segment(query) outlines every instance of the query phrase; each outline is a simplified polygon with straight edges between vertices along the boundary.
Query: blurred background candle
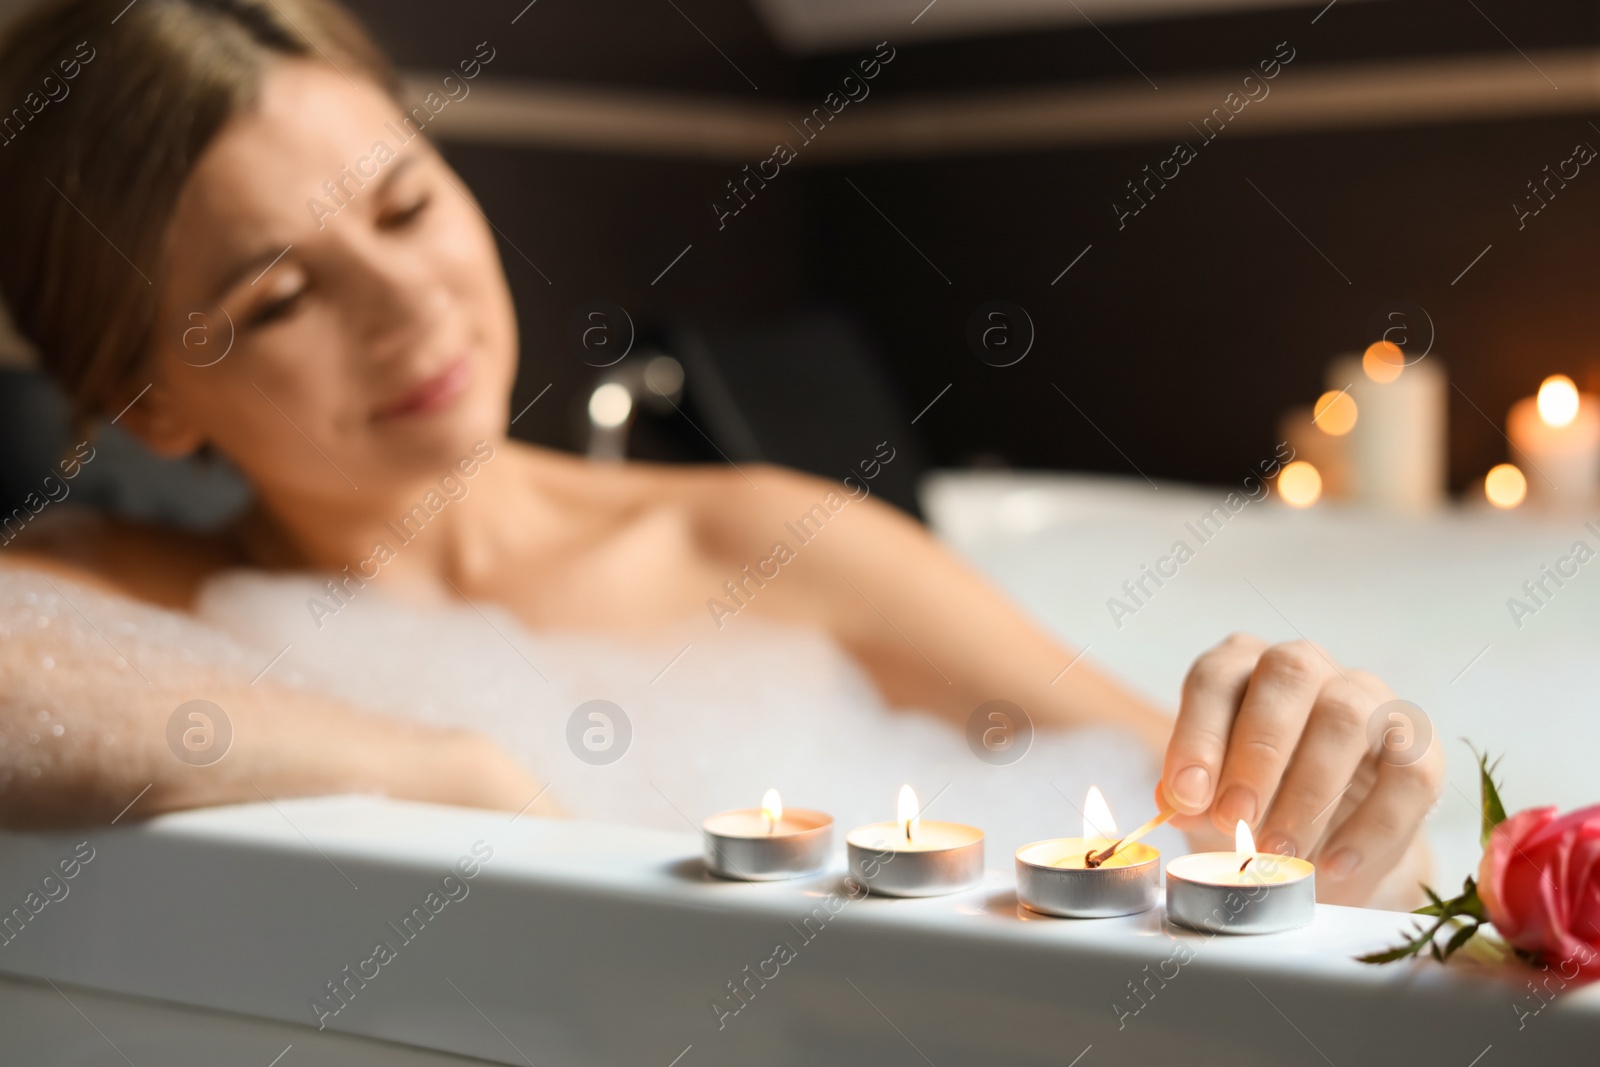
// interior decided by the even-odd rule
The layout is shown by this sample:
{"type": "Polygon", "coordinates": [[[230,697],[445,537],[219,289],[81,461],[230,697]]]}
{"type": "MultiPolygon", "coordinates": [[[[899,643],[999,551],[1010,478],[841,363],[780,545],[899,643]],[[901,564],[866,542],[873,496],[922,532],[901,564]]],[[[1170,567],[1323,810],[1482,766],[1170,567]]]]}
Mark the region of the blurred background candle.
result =
{"type": "Polygon", "coordinates": [[[1320,496],[1333,500],[1346,499],[1350,493],[1348,435],[1359,420],[1359,409],[1347,389],[1329,389],[1312,405],[1297,406],[1288,410],[1279,423],[1279,440],[1288,443],[1293,450],[1294,461],[1310,464],[1320,477],[1320,496]]]}
{"type": "Polygon", "coordinates": [[[984,865],[982,830],[954,822],[920,820],[917,796],[908,784],[899,792],[896,821],[867,824],[852,830],[847,836],[850,869],[874,892],[888,896],[917,897],[945,894],[967,888],[981,879],[984,865]]]}
{"type": "Polygon", "coordinates": [[[707,869],[723,878],[750,881],[762,881],[797,877],[825,866],[831,846],[833,818],[825,813],[804,809],[784,809],[777,789],[767,789],[760,809],[737,809],[710,816],[702,823],[707,869]]]}
{"type": "Polygon", "coordinates": [[[1545,378],[1536,397],[1523,398],[1513,406],[1508,416],[1507,434],[1513,447],[1513,461],[1525,467],[1529,504],[1560,510],[1583,510],[1594,503],[1600,479],[1600,404],[1593,395],[1580,394],[1572,380],[1563,374],[1545,378]]]}
{"type": "Polygon", "coordinates": [[[1446,415],[1448,382],[1441,364],[1435,359],[1421,359],[1408,364],[1401,348],[1390,342],[1378,341],[1360,357],[1344,356],[1331,363],[1326,381],[1329,391],[1346,391],[1354,406],[1354,417],[1345,437],[1352,497],[1359,502],[1388,511],[1415,514],[1431,511],[1444,501],[1446,482],[1446,415]]]}

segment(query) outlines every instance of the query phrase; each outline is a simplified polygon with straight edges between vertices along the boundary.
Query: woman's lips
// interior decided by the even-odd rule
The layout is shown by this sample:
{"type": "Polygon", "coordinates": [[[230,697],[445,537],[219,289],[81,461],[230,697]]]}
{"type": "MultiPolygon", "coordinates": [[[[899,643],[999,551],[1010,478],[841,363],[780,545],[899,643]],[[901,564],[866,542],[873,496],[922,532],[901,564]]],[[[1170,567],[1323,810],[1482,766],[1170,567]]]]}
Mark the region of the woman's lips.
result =
{"type": "Polygon", "coordinates": [[[470,380],[471,364],[467,356],[460,356],[440,371],[419,383],[393,402],[378,410],[375,417],[382,420],[434,413],[446,408],[464,392],[470,380]]]}

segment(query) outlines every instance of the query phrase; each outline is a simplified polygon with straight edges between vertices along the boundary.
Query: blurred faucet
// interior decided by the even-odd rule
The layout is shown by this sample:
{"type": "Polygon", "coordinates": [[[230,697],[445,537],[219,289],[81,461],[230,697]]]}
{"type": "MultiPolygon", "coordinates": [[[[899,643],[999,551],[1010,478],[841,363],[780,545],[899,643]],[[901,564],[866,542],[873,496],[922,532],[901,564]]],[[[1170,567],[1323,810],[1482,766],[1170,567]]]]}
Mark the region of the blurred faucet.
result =
{"type": "Polygon", "coordinates": [[[677,359],[658,351],[643,350],[609,369],[597,380],[590,394],[587,409],[589,430],[586,454],[591,460],[620,461],[626,457],[629,430],[641,405],[662,413],[672,410],[681,397],[685,378],[684,369],[677,359]]]}

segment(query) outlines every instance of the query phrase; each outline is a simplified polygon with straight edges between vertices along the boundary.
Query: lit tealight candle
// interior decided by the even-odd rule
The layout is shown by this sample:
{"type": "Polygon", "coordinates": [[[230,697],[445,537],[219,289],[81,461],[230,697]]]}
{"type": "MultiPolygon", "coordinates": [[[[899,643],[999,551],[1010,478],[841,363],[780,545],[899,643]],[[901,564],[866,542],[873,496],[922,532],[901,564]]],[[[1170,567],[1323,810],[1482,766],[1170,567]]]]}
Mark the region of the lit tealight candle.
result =
{"type": "Polygon", "coordinates": [[[1518,401],[1508,415],[1507,434],[1513,447],[1513,459],[1525,460],[1530,469],[1526,472],[1530,503],[1569,509],[1581,509],[1593,503],[1600,480],[1600,401],[1590,395],[1580,394],[1572,380],[1563,374],[1545,378],[1536,396],[1518,401]]]}
{"type": "Polygon", "coordinates": [[[1018,901],[1030,910],[1053,916],[1080,918],[1108,917],[1145,911],[1155,906],[1159,884],[1159,851],[1137,841],[1125,844],[1102,860],[1098,857],[1118,843],[1115,825],[1104,797],[1096,787],[1090,786],[1083,809],[1083,836],[1045,840],[1022,846],[1015,854],[1018,901]]]}
{"type": "Polygon", "coordinates": [[[1235,852],[1196,853],[1176,858],[1167,864],[1167,915],[1174,922],[1200,931],[1236,934],[1261,934],[1291,929],[1311,922],[1315,915],[1314,865],[1296,857],[1257,852],[1249,827],[1242,820],[1237,824],[1235,852]]]}
{"type": "Polygon", "coordinates": [[[959,823],[920,820],[917,797],[908,784],[900,789],[896,821],[867,824],[851,831],[847,836],[850,868],[872,892],[890,896],[915,897],[939,895],[967,888],[981,879],[984,865],[982,830],[959,823]]]}
{"type": "Polygon", "coordinates": [[[801,876],[825,866],[832,843],[833,818],[822,812],[803,809],[784,809],[777,789],[768,789],[760,809],[739,809],[712,815],[702,822],[706,865],[711,872],[723,878],[751,881],[776,880],[801,876]]]}

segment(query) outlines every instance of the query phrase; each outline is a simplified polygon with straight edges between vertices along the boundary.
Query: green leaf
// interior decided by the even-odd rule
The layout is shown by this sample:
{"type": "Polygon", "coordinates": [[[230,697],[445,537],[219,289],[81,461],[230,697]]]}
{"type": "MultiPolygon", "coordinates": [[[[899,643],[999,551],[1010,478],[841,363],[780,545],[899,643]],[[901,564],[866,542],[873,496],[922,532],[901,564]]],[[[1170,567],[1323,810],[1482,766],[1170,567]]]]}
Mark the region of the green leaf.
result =
{"type": "Polygon", "coordinates": [[[1356,957],[1357,961],[1370,964],[1383,964],[1393,962],[1416,955],[1431,944],[1435,932],[1438,928],[1437,924],[1430,929],[1425,930],[1421,923],[1414,926],[1412,938],[1399,946],[1356,957]]]}
{"type": "Polygon", "coordinates": [[[1425,915],[1435,919],[1430,925],[1417,924],[1409,941],[1393,948],[1356,957],[1359,962],[1374,964],[1388,963],[1420,954],[1425,950],[1437,961],[1442,963],[1454,952],[1467,942],[1480,925],[1488,920],[1474,880],[1470,876],[1464,880],[1462,894],[1447,900],[1426,885],[1421,886],[1432,903],[1415,910],[1412,914],[1425,915]],[[1465,924],[1455,931],[1442,951],[1435,939],[1440,932],[1457,920],[1465,920],[1465,924]]]}
{"type": "Polygon", "coordinates": [[[1457,899],[1458,908],[1457,914],[1469,916],[1481,924],[1490,921],[1474,878],[1468,876],[1465,880],[1462,894],[1457,899]]]}
{"type": "Polygon", "coordinates": [[[1416,943],[1409,943],[1389,949],[1356,957],[1358,962],[1370,964],[1384,964],[1394,962],[1414,955],[1421,949],[1421,942],[1416,943]]]}
{"type": "Polygon", "coordinates": [[[1447,958],[1464,945],[1477,932],[1478,924],[1474,923],[1462,927],[1451,937],[1444,950],[1443,956],[1447,958]]]}
{"type": "Polygon", "coordinates": [[[1479,753],[1469,743],[1469,747],[1477,758],[1480,770],[1480,788],[1482,812],[1482,824],[1480,842],[1481,847],[1487,847],[1494,828],[1508,817],[1492,776],[1494,771],[1498,766],[1498,759],[1494,764],[1490,764],[1487,752],[1479,753]]]}

